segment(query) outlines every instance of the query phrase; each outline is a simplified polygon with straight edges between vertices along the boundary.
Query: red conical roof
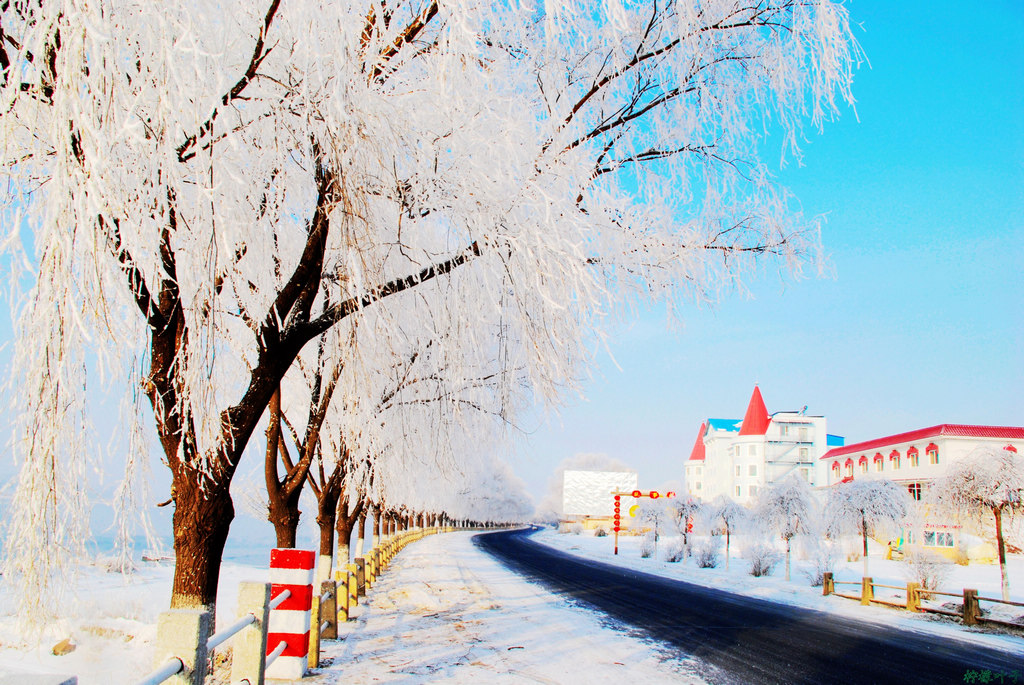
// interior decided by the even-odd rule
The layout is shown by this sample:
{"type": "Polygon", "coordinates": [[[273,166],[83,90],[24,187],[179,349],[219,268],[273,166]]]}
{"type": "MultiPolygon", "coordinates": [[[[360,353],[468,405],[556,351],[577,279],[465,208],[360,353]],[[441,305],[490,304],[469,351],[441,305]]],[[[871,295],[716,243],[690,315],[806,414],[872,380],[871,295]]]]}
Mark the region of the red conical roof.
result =
{"type": "Polygon", "coordinates": [[[758,386],[755,385],[754,390],[743,419],[739,435],[765,435],[771,419],[768,413],[758,386]]]}
{"type": "Polygon", "coordinates": [[[695,444],[690,455],[689,460],[697,460],[701,461],[705,460],[705,446],[703,441],[703,437],[706,430],[706,423],[702,422],[695,444]]]}

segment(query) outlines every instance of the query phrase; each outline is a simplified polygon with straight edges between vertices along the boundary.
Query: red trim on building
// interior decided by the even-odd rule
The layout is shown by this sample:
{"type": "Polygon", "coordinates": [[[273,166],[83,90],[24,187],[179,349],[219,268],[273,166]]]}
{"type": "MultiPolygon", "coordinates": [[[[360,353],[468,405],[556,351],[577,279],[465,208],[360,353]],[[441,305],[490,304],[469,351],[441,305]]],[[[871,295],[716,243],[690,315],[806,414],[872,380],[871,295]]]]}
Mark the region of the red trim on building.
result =
{"type": "Polygon", "coordinates": [[[883,455],[879,452],[874,455],[873,460],[874,462],[883,461],[884,461],[884,459],[883,455]]]}
{"type": "Polygon", "coordinates": [[[763,400],[759,387],[755,385],[755,387],[742,422],[739,435],[765,435],[771,420],[763,400]]]}
{"type": "Polygon", "coordinates": [[[890,460],[895,459],[899,459],[901,455],[900,454],[899,450],[895,449],[889,454],[889,456],[890,460]]]}
{"type": "Polygon", "coordinates": [[[869,451],[894,444],[918,441],[941,436],[952,437],[971,437],[989,439],[1024,439],[1024,427],[986,426],[958,424],[941,424],[930,427],[835,448],[825,453],[821,459],[833,458],[859,452],[869,451]]]}

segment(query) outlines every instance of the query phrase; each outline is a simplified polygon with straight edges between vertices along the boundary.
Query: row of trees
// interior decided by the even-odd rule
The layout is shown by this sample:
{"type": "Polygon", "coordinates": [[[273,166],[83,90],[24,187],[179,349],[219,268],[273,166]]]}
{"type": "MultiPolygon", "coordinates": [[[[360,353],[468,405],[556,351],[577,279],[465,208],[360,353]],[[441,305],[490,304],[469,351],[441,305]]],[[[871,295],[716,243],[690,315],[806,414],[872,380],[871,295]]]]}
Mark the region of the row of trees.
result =
{"type": "Polygon", "coordinates": [[[993,447],[981,447],[951,465],[946,475],[931,484],[921,502],[913,501],[905,488],[887,479],[859,479],[835,485],[822,495],[814,492],[805,480],[794,475],[764,487],[751,508],[742,507],[724,495],[706,504],[689,497],[646,502],[641,507],[639,519],[657,531],[662,522],[672,522],[688,553],[690,528],[696,519],[708,529],[725,536],[726,569],[729,562],[729,537],[739,527],[777,535],[785,546],[785,579],[790,580],[792,540],[800,535],[835,541],[849,535],[858,536],[862,548],[863,574],[868,577],[868,537],[900,538],[904,530],[918,528],[928,517],[959,523],[991,521],[1000,567],[1003,600],[1009,600],[1009,579],[1006,564],[1005,518],[1024,512],[1024,459],[1012,450],[993,447]]]}
{"type": "MultiPolygon", "coordinates": [[[[857,49],[842,5],[826,0],[614,2],[591,6],[423,0],[240,1],[152,7],[119,1],[20,0],[0,5],[0,163],[4,177],[2,212],[16,323],[11,395],[20,479],[7,532],[8,573],[35,585],[22,596],[39,599],[61,556],[83,533],[91,384],[118,377],[133,409],[127,435],[153,434],[172,480],[175,563],[171,606],[213,605],[223,549],[234,513],[230,485],[262,422],[266,422],[265,469],[272,516],[282,543],[294,538],[297,492],[305,481],[318,496],[318,517],[346,522],[363,507],[431,509],[432,490],[448,488],[425,473],[496,473],[475,459],[528,402],[554,403],[578,386],[605,318],[636,298],[706,299],[735,282],[757,255],[774,255],[795,269],[816,251],[816,226],[800,217],[760,163],[757,129],[772,123],[794,150],[805,118],[819,124],[848,100],[857,49]]],[[[126,479],[142,473],[141,444],[125,457],[126,479]]]]}

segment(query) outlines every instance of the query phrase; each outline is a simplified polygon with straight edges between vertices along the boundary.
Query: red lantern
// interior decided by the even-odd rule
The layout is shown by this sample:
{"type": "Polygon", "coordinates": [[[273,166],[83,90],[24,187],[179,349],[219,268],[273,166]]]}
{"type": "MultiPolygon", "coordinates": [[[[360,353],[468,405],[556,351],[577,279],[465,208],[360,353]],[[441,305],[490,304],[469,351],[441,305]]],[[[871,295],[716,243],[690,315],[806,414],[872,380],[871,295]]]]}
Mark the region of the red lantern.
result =
{"type": "Polygon", "coordinates": [[[673,491],[670,491],[666,493],[666,497],[670,498],[674,498],[676,495],[677,494],[673,491]]]}
{"type": "Polygon", "coordinates": [[[651,491],[648,496],[652,499],[656,499],[660,497],[660,494],[656,491],[651,491]]]}
{"type": "Polygon", "coordinates": [[[618,533],[621,529],[620,524],[619,526],[617,522],[615,526],[614,524],[613,530],[618,533]]]}
{"type": "Polygon", "coordinates": [[[635,490],[631,493],[633,498],[639,498],[643,496],[641,491],[637,490],[635,490]]]}

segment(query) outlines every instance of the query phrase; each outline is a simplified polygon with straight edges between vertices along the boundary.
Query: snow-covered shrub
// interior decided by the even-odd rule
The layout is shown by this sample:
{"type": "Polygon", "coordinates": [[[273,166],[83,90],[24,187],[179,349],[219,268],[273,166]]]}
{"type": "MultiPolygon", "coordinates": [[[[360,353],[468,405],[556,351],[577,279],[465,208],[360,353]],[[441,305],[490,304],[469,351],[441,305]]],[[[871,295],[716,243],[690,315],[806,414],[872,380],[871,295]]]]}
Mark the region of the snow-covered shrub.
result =
{"type": "Polygon", "coordinates": [[[774,568],[782,559],[782,555],[770,545],[763,543],[757,543],[747,548],[744,555],[746,559],[750,562],[750,569],[749,573],[753,576],[758,577],[766,576],[771,574],[774,568]]]}
{"type": "Polygon", "coordinates": [[[609,535],[606,529],[602,527],[599,527],[595,530],[594,535],[596,537],[605,537],[609,535]]]}
{"type": "Polygon", "coordinates": [[[904,558],[905,566],[904,573],[909,581],[919,583],[923,589],[934,590],[944,583],[949,575],[952,564],[937,554],[921,550],[910,549],[906,552],[904,558]]]}
{"type": "Polygon", "coordinates": [[[644,534],[641,540],[641,548],[640,550],[642,558],[650,558],[655,555],[656,547],[656,542],[655,535],[650,532],[644,534]]]}
{"type": "Polygon", "coordinates": [[[694,548],[694,558],[698,567],[703,568],[716,568],[720,561],[720,537],[714,536],[709,539],[698,543],[694,548]]]}
{"type": "Polygon", "coordinates": [[[684,542],[680,537],[669,542],[665,554],[665,561],[676,563],[682,561],[686,555],[686,548],[684,542]]]}
{"type": "Polygon", "coordinates": [[[569,530],[571,534],[576,535],[582,535],[584,528],[582,524],[578,523],[575,523],[570,526],[569,530]]]}
{"type": "Polygon", "coordinates": [[[804,574],[810,582],[811,586],[816,587],[822,586],[824,578],[824,573],[833,573],[838,558],[838,554],[835,546],[824,542],[818,542],[814,549],[812,549],[809,556],[811,563],[810,567],[804,570],[804,574]]]}

